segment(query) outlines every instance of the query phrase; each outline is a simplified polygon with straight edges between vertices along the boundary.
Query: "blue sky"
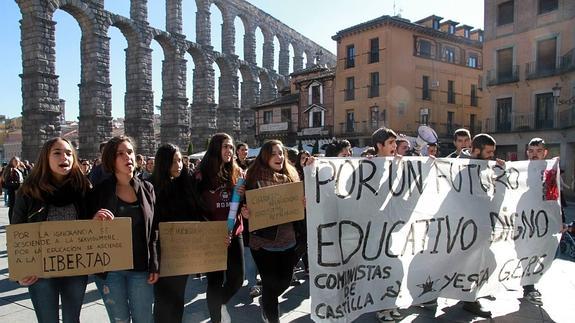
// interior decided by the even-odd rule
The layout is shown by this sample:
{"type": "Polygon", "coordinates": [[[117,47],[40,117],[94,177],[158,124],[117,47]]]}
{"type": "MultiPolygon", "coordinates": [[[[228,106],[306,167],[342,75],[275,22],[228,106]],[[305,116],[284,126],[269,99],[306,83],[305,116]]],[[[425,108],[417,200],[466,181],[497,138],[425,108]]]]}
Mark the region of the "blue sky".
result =
{"type": "MultiPolygon", "coordinates": [[[[337,44],[331,38],[337,31],[380,16],[400,13],[403,17],[414,21],[433,14],[479,28],[483,28],[483,0],[453,1],[449,0],[320,0],[250,0],[249,2],[275,17],[302,34],[335,53],[337,44]]],[[[0,54],[0,61],[3,65],[0,75],[0,92],[3,103],[0,113],[10,118],[19,116],[21,112],[22,99],[20,74],[22,70],[20,42],[20,23],[21,16],[17,3],[12,0],[0,0],[0,27],[4,47],[0,54]]],[[[66,12],[57,10],[54,16],[56,23],[56,72],[59,76],[59,88],[60,98],[66,100],[66,120],[77,120],[78,113],[78,85],[80,81],[80,29],[76,21],[66,12]]],[[[112,114],[115,118],[124,116],[123,98],[125,91],[125,51],[128,43],[118,29],[110,28],[108,35],[111,39],[110,44],[110,73],[112,88],[112,114]]],[[[155,105],[159,105],[161,98],[161,63],[163,59],[161,48],[157,42],[152,42],[152,68],[154,97],[155,105]]],[[[189,40],[195,41],[195,16],[196,8],[194,0],[183,0],[183,31],[189,40]]],[[[148,0],[149,21],[151,26],[165,30],[165,0],[148,0]]],[[[220,38],[222,18],[218,9],[212,4],[211,9],[212,43],[215,50],[221,51],[220,38]]],[[[129,0],[105,0],[105,9],[129,18],[129,0]]],[[[236,17],[236,54],[243,58],[243,25],[236,17]]],[[[188,55],[187,75],[187,96],[191,99],[192,89],[191,85],[193,65],[192,59],[188,55]]],[[[263,37],[259,29],[256,33],[257,60],[261,66],[261,51],[263,37]]],[[[279,46],[276,39],[276,65],[279,46]]],[[[217,65],[213,64],[217,76],[219,76],[217,65]]]]}

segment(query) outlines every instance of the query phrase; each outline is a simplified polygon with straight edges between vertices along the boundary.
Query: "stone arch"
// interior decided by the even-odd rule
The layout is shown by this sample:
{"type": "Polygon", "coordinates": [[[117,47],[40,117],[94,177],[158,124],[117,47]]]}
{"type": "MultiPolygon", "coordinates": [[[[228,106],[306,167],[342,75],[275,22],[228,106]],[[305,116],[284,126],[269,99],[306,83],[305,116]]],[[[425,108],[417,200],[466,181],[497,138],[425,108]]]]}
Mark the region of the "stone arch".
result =
{"type": "MultiPolygon", "coordinates": [[[[239,18],[243,26],[244,33],[242,41],[243,55],[242,59],[250,63],[255,65],[257,64],[256,59],[257,46],[256,37],[256,28],[257,28],[250,18],[243,12],[239,12],[236,17],[239,18]]],[[[235,24],[235,17],[234,21],[235,24]]]]}
{"type": "Polygon", "coordinates": [[[94,16],[88,5],[84,3],[77,0],[62,0],[57,2],[55,1],[51,1],[48,3],[47,14],[50,18],[52,17],[54,12],[58,9],[62,10],[70,14],[77,21],[80,26],[83,35],[88,34],[94,31],[94,27],[96,23],[94,16]]]}
{"type": "Polygon", "coordinates": [[[152,29],[152,39],[158,42],[162,48],[165,57],[168,52],[176,51],[177,48],[173,41],[173,40],[168,33],[156,29],[152,29]]]}
{"type": "MultiPolygon", "coordinates": [[[[229,13],[226,6],[223,2],[215,0],[209,0],[209,7],[208,9],[210,13],[209,21],[210,35],[210,41],[209,45],[213,48],[214,51],[224,53],[224,48],[227,52],[229,44],[226,40],[227,37],[231,37],[233,39],[234,35],[226,35],[226,28],[230,29],[230,26],[226,24],[226,19],[229,19],[229,13]],[[216,23],[220,19],[215,19],[219,12],[221,19],[221,26],[216,23]],[[219,37],[213,37],[214,33],[219,29],[219,37]],[[220,41],[218,45],[214,41],[214,38],[219,38],[220,41]]],[[[231,27],[233,30],[233,25],[231,27]]]]}
{"type": "Polygon", "coordinates": [[[190,42],[188,42],[188,46],[184,50],[191,55],[196,66],[200,65],[211,65],[211,62],[203,50],[198,44],[190,42]]]}
{"type": "Polygon", "coordinates": [[[126,39],[129,47],[132,46],[136,46],[140,40],[139,31],[138,33],[137,28],[134,24],[133,21],[127,18],[118,15],[112,14],[110,18],[111,26],[115,27],[119,29],[126,39]]]}
{"type": "Polygon", "coordinates": [[[235,63],[234,60],[229,59],[224,56],[224,55],[219,53],[215,53],[214,56],[213,62],[215,62],[218,66],[220,70],[222,75],[235,75],[237,71],[237,68],[234,63],[235,63]]]}
{"type": "Polygon", "coordinates": [[[238,65],[239,70],[242,75],[242,80],[245,81],[257,81],[258,77],[257,72],[254,71],[250,65],[244,61],[240,61],[238,65]]]}

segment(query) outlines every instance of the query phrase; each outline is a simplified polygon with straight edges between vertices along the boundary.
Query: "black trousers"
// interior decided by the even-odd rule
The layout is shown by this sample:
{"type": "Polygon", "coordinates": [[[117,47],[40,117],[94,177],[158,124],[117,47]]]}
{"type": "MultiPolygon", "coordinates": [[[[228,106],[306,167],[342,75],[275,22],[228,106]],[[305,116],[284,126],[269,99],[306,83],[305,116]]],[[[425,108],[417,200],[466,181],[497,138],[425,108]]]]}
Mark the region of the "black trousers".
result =
{"type": "Polygon", "coordinates": [[[221,306],[227,303],[242,286],[244,278],[243,240],[241,236],[233,237],[228,248],[227,267],[227,271],[221,271],[211,272],[206,274],[208,280],[207,293],[207,298],[208,308],[212,322],[217,323],[221,321],[221,306]]]}
{"type": "Polygon", "coordinates": [[[262,288],[261,305],[265,315],[269,322],[274,323],[279,322],[278,298],[290,285],[292,278],[293,270],[297,260],[294,247],[284,251],[269,251],[262,249],[256,250],[252,249],[252,254],[262,280],[262,288]]]}
{"type": "Polygon", "coordinates": [[[155,297],[154,304],[154,318],[155,322],[176,323],[181,323],[183,315],[185,299],[185,293],[188,275],[161,277],[154,286],[155,297]]]}

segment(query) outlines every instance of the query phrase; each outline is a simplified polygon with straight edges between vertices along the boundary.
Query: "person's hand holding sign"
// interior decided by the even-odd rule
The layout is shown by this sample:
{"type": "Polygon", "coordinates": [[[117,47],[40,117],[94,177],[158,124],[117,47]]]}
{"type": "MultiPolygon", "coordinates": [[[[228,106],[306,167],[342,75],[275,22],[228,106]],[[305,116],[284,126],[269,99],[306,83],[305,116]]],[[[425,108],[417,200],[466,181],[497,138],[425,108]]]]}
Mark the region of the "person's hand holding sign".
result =
{"type": "Polygon", "coordinates": [[[106,209],[99,209],[93,217],[94,220],[101,220],[99,221],[108,220],[112,220],[114,219],[114,215],[110,210],[106,209]]]}
{"type": "Polygon", "coordinates": [[[37,276],[28,276],[22,279],[17,282],[22,286],[28,286],[32,285],[39,280],[37,276]]]}
{"type": "Polygon", "coordinates": [[[245,205],[243,205],[240,211],[241,216],[245,219],[249,219],[250,213],[250,212],[247,206],[245,205]]]}

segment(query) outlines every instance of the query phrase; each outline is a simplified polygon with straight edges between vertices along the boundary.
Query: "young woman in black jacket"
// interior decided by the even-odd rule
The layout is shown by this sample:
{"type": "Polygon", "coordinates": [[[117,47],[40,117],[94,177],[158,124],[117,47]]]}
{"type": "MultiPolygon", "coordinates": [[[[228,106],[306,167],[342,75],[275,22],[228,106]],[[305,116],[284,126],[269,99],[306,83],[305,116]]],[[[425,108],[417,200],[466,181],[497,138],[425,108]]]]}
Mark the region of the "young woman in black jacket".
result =
{"type": "Polygon", "coordinates": [[[104,169],[112,175],[96,186],[89,198],[89,210],[96,220],[111,220],[116,217],[131,217],[132,231],[132,245],[133,269],[109,272],[96,278],[96,283],[104,301],[111,322],[153,322],[153,316],[152,307],[154,299],[154,292],[153,285],[158,279],[159,266],[157,246],[158,236],[158,223],[154,215],[155,199],[154,189],[151,183],[141,180],[133,174],[136,166],[134,148],[130,137],[118,136],[109,140],[103,148],[102,163],[104,169]]]}
{"type": "MultiPolygon", "coordinates": [[[[178,147],[172,144],[165,144],[158,148],[155,157],[155,163],[151,179],[156,194],[155,215],[159,222],[199,221],[203,219],[198,215],[196,194],[191,185],[191,177],[187,167],[182,160],[182,155],[178,147]]],[[[154,287],[155,293],[154,314],[155,322],[176,323],[182,322],[185,292],[188,275],[178,275],[180,276],[161,277],[154,287]]]]}
{"type": "MultiPolygon", "coordinates": [[[[87,217],[85,205],[85,197],[90,188],[90,183],[80,170],[77,156],[73,147],[67,139],[61,138],[54,138],[45,142],[41,150],[35,167],[17,192],[12,222],[14,224],[49,221],[74,220],[87,217]]],[[[87,275],[79,276],[51,278],[39,278],[35,276],[30,276],[18,281],[21,285],[28,286],[30,295],[38,321],[43,322],[59,322],[59,297],[62,304],[62,316],[63,322],[79,322],[80,312],[84,297],[87,281],[87,275]]]]}

